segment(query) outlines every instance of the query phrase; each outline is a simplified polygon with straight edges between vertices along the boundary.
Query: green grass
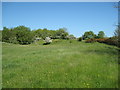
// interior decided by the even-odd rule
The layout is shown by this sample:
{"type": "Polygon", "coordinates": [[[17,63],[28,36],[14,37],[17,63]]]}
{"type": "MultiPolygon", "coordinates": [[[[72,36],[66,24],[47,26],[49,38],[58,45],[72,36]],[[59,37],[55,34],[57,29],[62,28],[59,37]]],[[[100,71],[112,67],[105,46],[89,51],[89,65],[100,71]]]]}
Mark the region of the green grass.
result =
{"type": "Polygon", "coordinates": [[[2,60],[2,65],[3,73],[2,71],[3,82],[2,87],[5,88],[114,88],[118,87],[118,74],[117,51],[117,47],[103,44],[99,43],[87,43],[75,41],[70,41],[72,42],[71,44],[69,40],[55,40],[49,45],[42,45],[43,42],[38,42],[38,44],[24,45],[18,45],[3,43],[2,60]]]}
{"type": "Polygon", "coordinates": [[[1,44],[2,36],[2,32],[0,30],[0,90],[2,87],[2,42],[1,44]]]}

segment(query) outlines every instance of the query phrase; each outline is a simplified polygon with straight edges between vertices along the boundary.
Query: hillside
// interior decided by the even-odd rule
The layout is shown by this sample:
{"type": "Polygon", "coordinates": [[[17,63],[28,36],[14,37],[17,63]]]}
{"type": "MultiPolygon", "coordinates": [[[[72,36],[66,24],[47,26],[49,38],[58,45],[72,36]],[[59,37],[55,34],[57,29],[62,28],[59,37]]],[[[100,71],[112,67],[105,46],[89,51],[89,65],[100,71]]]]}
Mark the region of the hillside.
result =
{"type": "Polygon", "coordinates": [[[87,43],[75,41],[63,40],[54,40],[52,44],[46,45],[42,45],[42,42],[38,42],[37,44],[23,45],[13,44],[3,43],[2,62],[3,74],[2,72],[3,80],[3,88],[114,88],[118,87],[118,77],[118,66],[117,59],[118,61],[117,54],[117,47],[104,44],[100,43],[87,43]]]}

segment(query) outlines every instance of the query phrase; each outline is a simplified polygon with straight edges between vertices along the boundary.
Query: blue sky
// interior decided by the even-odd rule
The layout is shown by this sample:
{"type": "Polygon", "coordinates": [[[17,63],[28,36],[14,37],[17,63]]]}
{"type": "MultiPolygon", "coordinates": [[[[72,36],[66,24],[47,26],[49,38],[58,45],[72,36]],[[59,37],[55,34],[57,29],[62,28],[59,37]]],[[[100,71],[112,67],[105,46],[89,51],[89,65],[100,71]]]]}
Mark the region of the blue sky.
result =
{"type": "Polygon", "coordinates": [[[116,27],[115,28],[115,24],[117,24],[118,20],[118,12],[116,8],[113,6],[117,4],[113,2],[3,2],[2,5],[2,22],[3,26],[5,26],[9,28],[15,27],[21,25],[23,25],[27,27],[29,27],[33,30],[34,29],[42,28],[40,29],[46,28],[52,30],[56,30],[63,27],[67,28],[67,29],[69,33],[74,35],[77,37],[81,36],[86,31],[93,31],[96,35],[100,30],[104,31],[107,36],[113,36],[114,31],[116,27]]]}

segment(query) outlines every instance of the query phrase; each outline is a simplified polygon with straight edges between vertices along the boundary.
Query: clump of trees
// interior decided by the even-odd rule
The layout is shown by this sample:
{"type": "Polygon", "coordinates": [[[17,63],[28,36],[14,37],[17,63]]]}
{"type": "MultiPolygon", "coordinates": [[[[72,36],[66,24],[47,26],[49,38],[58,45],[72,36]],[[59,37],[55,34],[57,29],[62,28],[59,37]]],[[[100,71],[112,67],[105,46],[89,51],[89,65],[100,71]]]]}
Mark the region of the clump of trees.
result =
{"type": "Polygon", "coordinates": [[[2,41],[5,42],[17,44],[17,43],[20,44],[29,44],[33,42],[33,35],[31,31],[28,27],[22,26],[17,26],[19,27],[11,28],[10,29],[5,27],[4,26],[2,33],[2,41]]]}
{"type": "Polygon", "coordinates": [[[67,35],[69,35],[66,28],[61,28],[58,30],[49,30],[46,28],[43,29],[33,30],[34,36],[38,37],[42,37],[40,38],[45,39],[46,37],[50,37],[52,39],[67,39],[67,35]]]}
{"type": "Polygon", "coordinates": [[[87,31],[87,33],[86,31],[82,37],[83,37],[83,40],[90,39],[95,37],[95,33],[94,35],[93,31],[87,31]]]}
{"type": "Polygon", "coordinates": [[[85,32],[82,36],[77,39],[79,41],[86,40],[86,42],[95,42],[94,39],[100,39],[105,38],[105,34],[104,31],[99,31],[97,35],[93,33],[95,32],[92,31],[89,31],[85,32]]]}
{"type": "Polygon", "coordinates": [[[94,34],[94,32],[92,31],[87,31],[87,33],[86,31],[82,37],[83,40],[91,39],[95,39],[104,38],[105,37],[105,33],[103,31],[99,31],[98,35],[94,34]]]}
{"type": "Polygon", "coordinates": [[[52,39],[70,39],[74,37],[75,38],[73,35],[69,35],[69,33],[68,33],[66,28],[61,28],[57,30],[49,30],[46,28],[42,29],[32,30],[30,28],[23,26],[20,26],[12,28],[3,27],[2,34],[2,41],[5,42],[17,44],[21,44],[23,45],[33,43],[36,39],[37,38],[42,38],[40,39],[45,40],[46,37],[48,37],[52,39]]]}
{"type": "Polygon", "coordinates": [[[103,31],[99,31],[98,36],[95,37],[98,38],[104,38],[105,37],[105,33],[103,31]]]}
{"type": "Polygon", "coordinates": [[[111,45],[114,45],[120,47],[120,27],[118,26],[119,27],[115,30],[114,35],[113,37],[105,37],[105,33],[103,31],[99,31],[99,33],[97,35],[95,34],[91,31],[85,32],[83,36],[82,35],[83,41],[84,39],[86,43],[91,43],[96,42],[103,43],[111,45]]]}

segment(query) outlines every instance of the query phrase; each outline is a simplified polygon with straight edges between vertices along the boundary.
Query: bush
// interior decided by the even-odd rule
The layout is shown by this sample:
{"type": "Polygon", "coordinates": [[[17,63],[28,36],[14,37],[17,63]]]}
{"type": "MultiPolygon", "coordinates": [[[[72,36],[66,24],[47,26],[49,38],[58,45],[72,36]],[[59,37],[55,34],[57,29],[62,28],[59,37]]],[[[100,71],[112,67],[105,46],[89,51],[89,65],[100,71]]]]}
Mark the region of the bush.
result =
{"type": "Polygon", "coordinates": [[[70,43],[72,43],[71,39],[69,42],[70,43]]]}
{"type": "Polygon", "coordinates": [[[84,42],[89,43],[93,43],[97,41],[94,39],[89,39],[84,42]]]}
{"type": "Polygon", "coordinates": [[[46,45],[51,43],[52,41],[50,37],[46,37],[45,39],[45,43],[42,45],[46,45]]]}
{"type": "Polygon", "coordinates": [[[117,40],[113,40],[109,38],[110,39],[106,39],[105,42],[106,44],[113,45],[117,46],[118,45],[118,41],[117,40]]]}
{"type": "Polygon", "coordinates": [[[105,39],[95,39],[97,42],[102,43],[106,43],[104,42],[108,39],[103,38],[105,39]]]}
{"type": "Polygon", "coordinates": [[[96,39],[97,42],[101,43],[105,43],[106,44],[118,46],[118,40],[117,40],[114,38],[106,38],[102,39],[96,39]]]}
{"type": "Polygon", "coordinates": [[[78,41],[82,41],[82,37],[80,37],[79,36],[78,41]]]}

